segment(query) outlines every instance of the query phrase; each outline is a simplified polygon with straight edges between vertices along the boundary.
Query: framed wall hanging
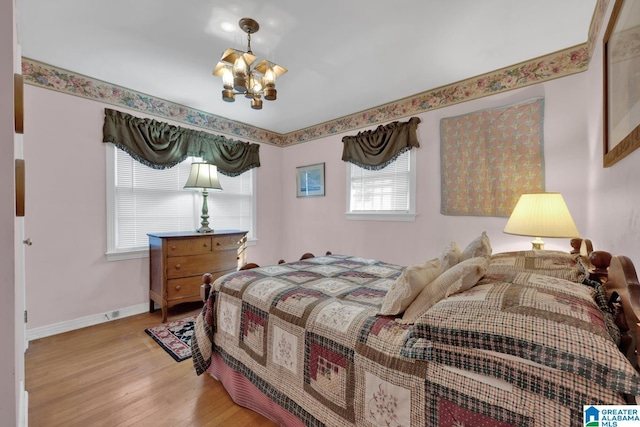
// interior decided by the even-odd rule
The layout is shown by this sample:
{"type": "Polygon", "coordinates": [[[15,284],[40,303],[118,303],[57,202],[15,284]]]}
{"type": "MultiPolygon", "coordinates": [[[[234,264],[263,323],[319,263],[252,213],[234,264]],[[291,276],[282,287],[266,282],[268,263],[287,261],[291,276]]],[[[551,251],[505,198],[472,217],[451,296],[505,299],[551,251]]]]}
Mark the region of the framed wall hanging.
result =
{"type": "Polygon", "coordinates": [[[640,146],[640,0],[616,0],[603,42],[604,48],[604,67],[603,71],[604,79],[604,156],[603,163],[604,167],[609,167],[628,155],[640,146]]]}
{"type": "Polygon", "coordinates": [[[296,169],[296,193],[297,197],[306,197],[325,196],[325,162],[316,164],[298,167],[296,169]]]}

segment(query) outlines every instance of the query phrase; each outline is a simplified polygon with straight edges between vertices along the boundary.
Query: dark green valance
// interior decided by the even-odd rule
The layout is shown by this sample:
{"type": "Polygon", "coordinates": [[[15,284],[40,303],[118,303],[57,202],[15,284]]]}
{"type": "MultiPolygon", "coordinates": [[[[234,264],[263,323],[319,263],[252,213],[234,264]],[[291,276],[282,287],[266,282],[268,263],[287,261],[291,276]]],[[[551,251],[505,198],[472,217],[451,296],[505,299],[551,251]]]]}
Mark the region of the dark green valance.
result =
{"type": "Polygon", "coordinates": [[[189,156],[201,157],[204,161],[214,164],[222,174],[229,176],[237,176],[252,168],[260,166],[259,153],[259,144],[231,140],[221,136],[171,125],[151,119],[138,118],[123,112],[105,108],[105,120],[103,128],[103,142],[109,142],[126,152],[138,161],[152,168],[163,169],[172,167],[183,161],[189,156]]]}
{"type": "Polygon", "coordinates": [[[402,153],[420,145],[417,139],[417,125],[422,121],[417,117],[412,117],[406,122],[393,122],[384,126],[380,126],[374,130],[360,132],[354,136],[345,136],[342,140],[344,145],[342,160],[349,162],[366,169],[377,170],[384,168],[392,162],[402,153]]]}

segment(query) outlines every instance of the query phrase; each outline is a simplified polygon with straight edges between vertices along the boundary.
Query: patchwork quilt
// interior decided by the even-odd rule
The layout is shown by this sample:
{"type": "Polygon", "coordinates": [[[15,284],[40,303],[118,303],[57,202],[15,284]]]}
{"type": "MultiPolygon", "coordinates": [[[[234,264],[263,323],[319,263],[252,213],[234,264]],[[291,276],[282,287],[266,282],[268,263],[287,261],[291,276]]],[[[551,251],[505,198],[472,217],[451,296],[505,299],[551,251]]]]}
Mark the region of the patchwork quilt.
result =
{"type": "Polygon", "coordinates": [[[473,288],[441,300],[422,315],[414,325],[398,324],[393,316],[377,316],[383,297],[405,267],[374,260],[338,255],[323,256],[290,263],[236,272],[217,279],[207,302],[198,318],[192,345],[194,366],[199,375],[208,370],[212,352],[218,353],[229,367],[247,377],[261,392],[309,426],[514,426],[583,425],[582,405],[624,404],[623,394],[640,395],[640,377],[616,347],[616,335],[610,329],[612,315],[598,305],[601,289],[566,279],[584,280],[578,265],[570,256],[547,252],[542,260],[540,251],[493,255],[486,276],[473,288]]]}

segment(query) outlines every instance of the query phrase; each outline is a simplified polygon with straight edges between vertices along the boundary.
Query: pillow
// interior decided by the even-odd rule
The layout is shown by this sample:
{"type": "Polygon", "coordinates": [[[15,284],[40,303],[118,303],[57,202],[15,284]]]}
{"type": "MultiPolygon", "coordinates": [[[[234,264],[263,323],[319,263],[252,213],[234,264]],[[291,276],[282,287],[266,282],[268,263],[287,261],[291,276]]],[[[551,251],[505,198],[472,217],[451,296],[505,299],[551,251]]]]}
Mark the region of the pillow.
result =
{"type": "Polygon", "coordinates": [[[396,315],[404,311],[421,291],[440,274],[440,261],[437,257],[422,264],[406,267],[390,288],[383,301],[382,306],[378,314],[381,315],[396,315]]]}
{"type": "Polygon", "coordinates": [[[440,262],[441,266],[441,273],[446,271],[455,265],[459,263],[460,260],[461,250],[458,244],[452,241],[444,248],[439,257],[440,262]]]}
{"type": "Polygon", "coordinates": [[[412,324],[426,311],[446,296],[474,286],[478,281],[484,275],[488,261],[483,257],[476,257],[461,262],[446,271],[425,287],[422,291],[407,308],[402,319],[396,319],[397,322],[404,324],[412,324]]]}
{"type": "Polygon", "coordinates": [[[492,253],[492,249],[490,243],[490,241],[485,231],[483,231],[481,235],[468,244],[462,252],[460,256],[460,262],[471,258],[478,257],[490,257],[492,253]]]}
{"type": "Polygon", "coordinates": [[[488,268],[486,274],[497,279],[501,276],[516,273],[533,273],[550,276],[579,283],[589,276],[588,272],[588,268],[580,259],[579,255],[573,255],[566,252],[549,250],[530,250],[526,251],[518,251],[498,253],[491,256],[488,268]]]}
{"type": "Polygon", "coordinates": [[[480,257],[474,257],[461,262],[460,264],[468,264],[471,266],[475,266],[476,268],[469,267],[468,274],[455,281],[446,291],[445,298],[457,293],[463,292],[473,287],[485,273],[489,264],[489,258],[482,256],[480,257]]]}

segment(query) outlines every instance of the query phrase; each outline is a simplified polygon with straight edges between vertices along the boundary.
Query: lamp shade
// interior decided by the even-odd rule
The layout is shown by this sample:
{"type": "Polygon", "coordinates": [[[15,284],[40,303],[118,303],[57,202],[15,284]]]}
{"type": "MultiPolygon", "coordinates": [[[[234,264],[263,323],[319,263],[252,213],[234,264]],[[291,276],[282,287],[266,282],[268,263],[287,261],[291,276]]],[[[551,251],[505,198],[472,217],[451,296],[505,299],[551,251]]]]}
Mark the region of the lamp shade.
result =
{"type": "Polygon", "coordinates": [[[532,194],[522,194],[517,203],[504,229],[505,233],[510,234],[539,237],[560,238],[568,238],[579,237],[579,233],[576,227],[572,217],[560,193],[536,193],[532,194]]]}
{"type": "Polygon", "coordinates": [[[222,190],[218,177],[216,166],[209,163],[200,162],[202,163],[192,163],[190,173],[184,188],[202,188],[216,190],[222,190]]]}

